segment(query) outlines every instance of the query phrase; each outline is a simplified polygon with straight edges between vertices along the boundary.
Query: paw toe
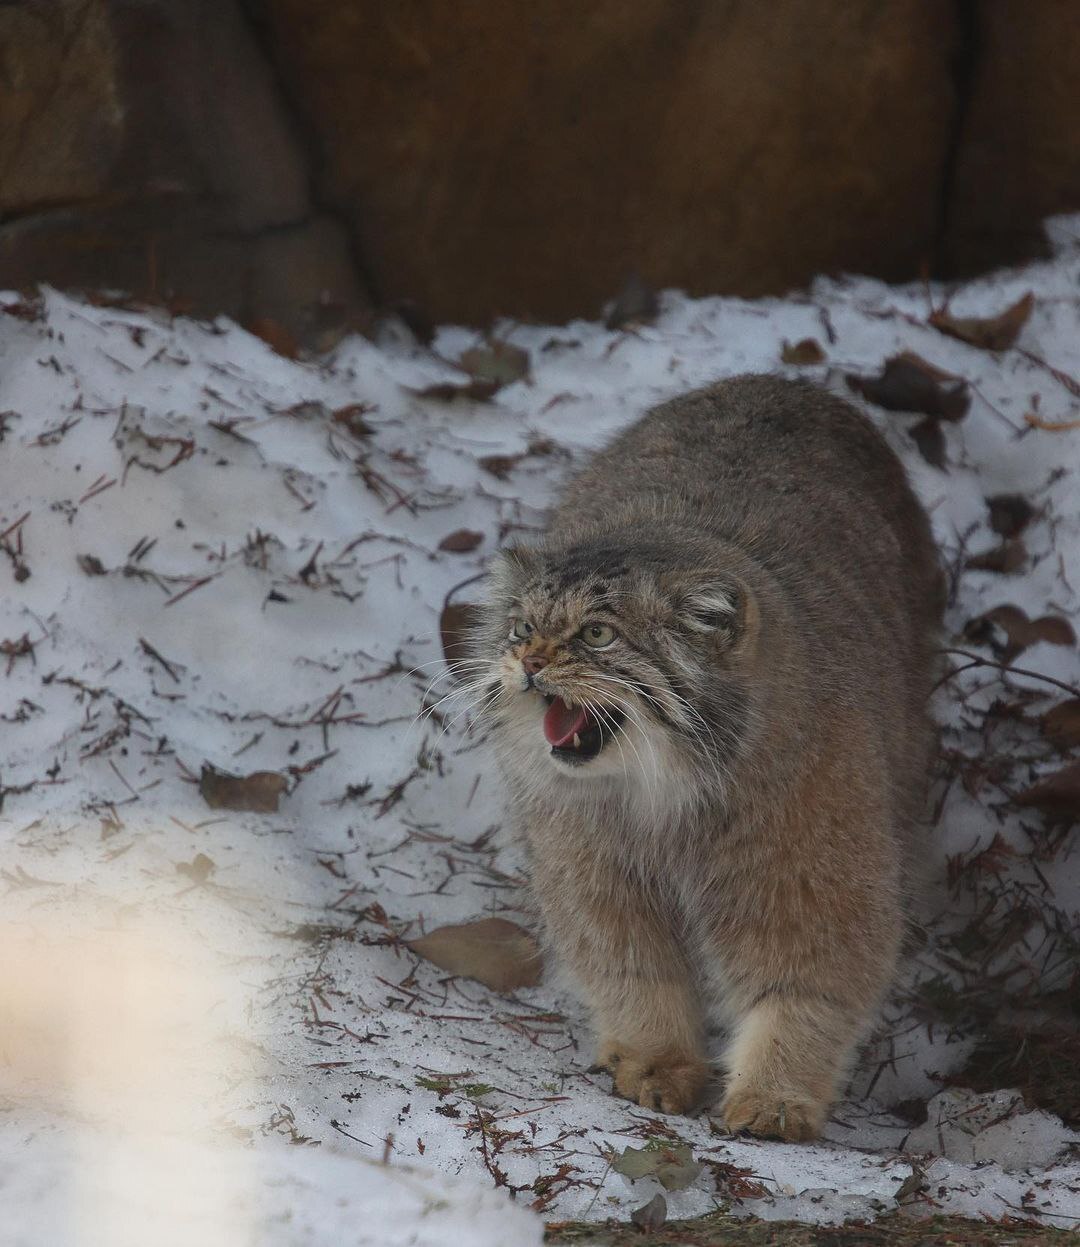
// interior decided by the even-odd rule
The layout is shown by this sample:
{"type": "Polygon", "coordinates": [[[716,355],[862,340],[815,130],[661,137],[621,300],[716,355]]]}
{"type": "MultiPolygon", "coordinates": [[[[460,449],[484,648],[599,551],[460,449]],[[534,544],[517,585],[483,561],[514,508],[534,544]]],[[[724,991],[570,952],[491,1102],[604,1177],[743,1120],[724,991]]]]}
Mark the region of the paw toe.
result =
{"type": "Polygon", "coordinates": [[[743,1131],[763,1137],[776,1138],[791,1142],[806,1142],[818,1136],[824,1120],[826,1106],[796,1095],[785,1096],[777,1093],[757,1092],[748,1090],[730,1095],[723,1106],[723,1118],[726,1128],[733,1133],[743,1131]]]}

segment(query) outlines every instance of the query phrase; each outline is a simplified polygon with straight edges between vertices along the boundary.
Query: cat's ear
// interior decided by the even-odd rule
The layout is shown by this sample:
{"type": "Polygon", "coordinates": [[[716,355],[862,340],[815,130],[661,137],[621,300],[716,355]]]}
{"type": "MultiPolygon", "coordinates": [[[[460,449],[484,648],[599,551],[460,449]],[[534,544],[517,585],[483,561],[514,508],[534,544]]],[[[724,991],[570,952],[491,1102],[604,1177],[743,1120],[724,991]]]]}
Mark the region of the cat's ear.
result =
{"type": "Polygon", "coordinates": [[[676,617],[681,628],[688,633],[702,635],[715,634],[719,640],[729,641],[741,633],[747,614],[749,591],[740,581],[731,576],[710,577],[679,581],[678,586],[673,586],[676,617]]]}
{"type": "Polygon", "coordinates": [[[490,569],[493,586],[497,592],[506,592],[510,591],[536,572],[541,564],[541,556],[535,549],[525,546],[512,546],[499,551],[493,560],[490,569]]]}
{"type": "Polygon", "coordinates": [[[725,582],[698,586],[690,589],[681,595],[679,603],[679,617],[684,626],[693,631],[708,633],[720,631],[730,631],[737,622],[740,614],[740,595],[733,586],[725,582]]]}

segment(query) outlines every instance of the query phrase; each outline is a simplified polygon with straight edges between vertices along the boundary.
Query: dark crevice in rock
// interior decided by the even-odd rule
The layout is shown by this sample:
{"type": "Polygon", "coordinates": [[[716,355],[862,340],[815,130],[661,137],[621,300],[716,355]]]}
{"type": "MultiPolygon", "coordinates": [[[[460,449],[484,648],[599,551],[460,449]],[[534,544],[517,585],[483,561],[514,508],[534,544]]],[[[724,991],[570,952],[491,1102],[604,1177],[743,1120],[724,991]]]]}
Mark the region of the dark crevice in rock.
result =
{"type": "Polygon", "coordinates": [[[957,172],[966,136],[968,116],[981,60],[982,38],[978,0],[954,0],[957,37],[949,61],[949,71],[953,86],[954,102],[938,189],[939,200],[932,270],[937,276],[949,276],[949,241],[953,229],[957,172]]]}
{"type": "Polygon", "coordinates": [[[360,249],[353,225],[347,213],[322,194],[322,171],[320,165],[322,146],[321,136],[298,103],[281,68],[275,51],[271,22],[262,0],[237,0],[237,8],[270,72],[283,108],[301,140],[309,159],[308,195],[314,209],[339,225],[347,238],[355,278],[374,308],[381,308],[386,301],[360,249]]]}

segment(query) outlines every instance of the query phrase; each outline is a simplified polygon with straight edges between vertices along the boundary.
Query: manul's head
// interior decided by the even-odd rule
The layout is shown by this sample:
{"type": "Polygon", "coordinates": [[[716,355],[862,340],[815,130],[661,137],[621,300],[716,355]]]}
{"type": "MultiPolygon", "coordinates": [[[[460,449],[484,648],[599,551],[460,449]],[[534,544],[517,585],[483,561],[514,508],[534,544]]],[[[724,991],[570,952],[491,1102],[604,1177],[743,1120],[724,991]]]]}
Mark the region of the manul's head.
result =
{"type": "Polygon", "coordinates": [[[566,545],[513,549],[500,556],[474,650],[478,660],[489,660],[497,746],[517,776],[540,784],[558,778],[605,781],[654,795],[673,782],[721,783],[742,739],[747,715],[746,674],[755,649],[757,609],[746,583],[692,541],[643,537],[621,530],[566,545]]]}

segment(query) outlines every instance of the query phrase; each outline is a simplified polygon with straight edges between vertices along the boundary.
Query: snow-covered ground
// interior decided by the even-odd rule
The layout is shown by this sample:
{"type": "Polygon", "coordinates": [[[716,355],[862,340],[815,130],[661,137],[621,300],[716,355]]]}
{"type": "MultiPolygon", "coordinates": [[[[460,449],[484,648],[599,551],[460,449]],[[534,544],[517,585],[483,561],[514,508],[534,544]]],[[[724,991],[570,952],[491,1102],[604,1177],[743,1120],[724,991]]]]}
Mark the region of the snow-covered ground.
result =
{"type": "MultiPolygon", "coordinates": [[[[536,531],[562,476],[586,452],[658,400],[727,374],[780,369],[849,390],[844,375],[877,376],[887,358],[908,350],[968,383],[967,416],[941,425],[947,472],[928,464],[909,434],[915,419],[865,404],[907,463],[956,578],[948,643],[993,660],[994,629],[959,639],[968,621],[1006,603],[1037,618],[1080,616],[1080,431],[1031,426],[1076,420],[1080,406],[1080,257],[1073,220],[1055,261],[980,281],[954,293],[955,316],[990,316],[1032,290],[1035,305],[1014,349],[983,351],[927,326],[928,291],[861,280],[819,283],[809,295],[753,302],[664,295],[656,323],[620,332],[589,323],[499,330],[529,356],[530,372],[485,402],[420,393],[464,376],[451,365],[478,337],[445,327],[428,350],[389,330],[378,345],[353,337],[323,361],[294,362],[228,322],[210,325],[45,293],[39,308],[3,295],[0,326],[0,915],[0,1202],[11,1243],[85,1243],[156,1242],[539,1244],[543,1219],[624,1217],[660,1187],[613,1171],[612,1154],[652,1142],[687,1143],[703,1170],[689,1188],[667,1195],[672,1215],[694,1215],[725,1203],[755,1216],[834,1220],[895,1209],[1047,1217],[1047,1224],[1080,1226],[1080,1137],[1010,1096],[974,1102],[933,1078],[960,1064],[971,1042],[896,1005],[821,1145],[794,1146],[726,1136],[710,1115],[669,1119],[612,1098],[592,1061],[583,1009],[553,982],[503,997],[416,959],[401,941],[441,924],[494,914],[529,921],[490,753],[451,699],[419,723],[416,712],[445,693],[439,623],[445,602],[475,601],[486,562],[498,545],[536,531]],[[963,569],[964,558],[996,547],[985,498],[1019,493],[1037,509],[1012,573],[963,569]],[[238,775],[275,771],[287,781],[276,813],[210,808],[197,783],[205,765],[238,775]],[[912,1129],[889,1107],[934,1096],[929,1124],[912,1129]],[[812,337],[824,362],[782,365],[782,346],[812,337]]],[[[1053,917],[1032,921],[994,963],[1041,964],[1046,922],[1076,924],[1080,887],[1067,840],[1008,799],[1063,761],[1036,733],[1019,771],[972,771],[1002,697],[1036,717],[1068,694],[1047,682],[974,665],[936,695],[955,782],[941,783],[928,872],[938,901],[970,916],[978,907],[965,867],[1000,835],[1016,886],[1037,886],[1053,917]]],[[[1018,665],[1077,687],[1080,653],[1059,636],[1029,645],[1018,665]]],[[[933,943],[907,966],[907,982],[942,971],[933,943]]]]}

